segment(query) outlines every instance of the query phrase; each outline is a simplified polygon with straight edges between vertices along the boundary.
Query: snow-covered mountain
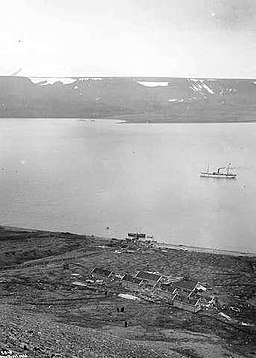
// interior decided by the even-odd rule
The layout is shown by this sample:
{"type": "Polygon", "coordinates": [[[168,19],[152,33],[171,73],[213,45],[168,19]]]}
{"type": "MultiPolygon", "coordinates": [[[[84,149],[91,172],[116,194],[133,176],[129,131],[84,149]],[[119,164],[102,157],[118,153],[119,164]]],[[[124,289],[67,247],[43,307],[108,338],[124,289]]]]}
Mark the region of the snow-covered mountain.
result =
{"type": "Polygon", "coordinates": [[[14,77],[0,77],[0,117],[41,117],[62,118],[66,117],[79,118],[109,118],[118,117],[132,121],[173,122],[216,122],[239,121],[256,121],[256,79],[206,79],[184,78],[95,78],[90,77],[80,78],[36,78],[14,77]]]}

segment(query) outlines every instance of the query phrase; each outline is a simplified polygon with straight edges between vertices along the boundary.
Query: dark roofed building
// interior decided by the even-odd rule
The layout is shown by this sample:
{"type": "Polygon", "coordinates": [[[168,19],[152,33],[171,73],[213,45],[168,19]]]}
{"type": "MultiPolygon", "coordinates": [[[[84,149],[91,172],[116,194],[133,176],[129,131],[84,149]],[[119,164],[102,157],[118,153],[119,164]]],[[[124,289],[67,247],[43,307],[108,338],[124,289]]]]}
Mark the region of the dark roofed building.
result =
{"type": "Polygon", "coordinates": [[[158,288],[157,293],[161,298],[164,298],[168,300],[168,301],[172,301],[173,296],[176,289],[172,284],[165,284],[161,283],[158,288]]]}
{"type": "Polygon", "coordinates": [[[159,287],[162,291],[169,292],[174,292],[174,291],[176,287],[171,283],[172,284],[167,284],[161,283],[159,287]]]}
{"type": "Polygon", "coordinates": [[[113,273],[109,270],[101,268],[99,268],[95,267],[91,272],[92,275],[98,277],[103,278],[107,278],[111,277],[113,273]]]}
{"type": "Polygon", "coordinates": [[[178,291],[186,293],[188,295],[190,295],[196,288],[198,284],[198,281],[194,280],[189,280],[185,279],[178,282],[172,284],[178,291]]]}
{"type": "Polygon", "coordinates": [[[162,276],[158,274],[153,273],[145,271],[139,271],[136,276],[136,277],[144,281],[142,282],[149,284],[151,286],[155,286],[160,280],[162,276]]]}
{"type": "Polygon", "coordinates": [[[208,307],[212,307],[215,305],[217,301],[215,296],[211,295],[207,292],[201,292],[203,293],[199,293],[198,296],[199,297],[201,298],[201,304],[204,306],[208,307]]]}
{"type": "Polygon", "coordinates": [[[140,286],[142,282],[143,281],[139,278],[131,276],[133,275],[125,274],[122,279],[122,285],[126,288],[134,290],[137,290],[140,286]]]}
{"type": "Polygon", "coordinates": [[[184,293],[179,293],[181,292],[177,293],[173,296],[173,306],[178,308],[182,309],[195,313],[201,310],[201,301],[200,297],[196,296],[197,295],[191,296],[186,296],[186,294],[184,293]]]}

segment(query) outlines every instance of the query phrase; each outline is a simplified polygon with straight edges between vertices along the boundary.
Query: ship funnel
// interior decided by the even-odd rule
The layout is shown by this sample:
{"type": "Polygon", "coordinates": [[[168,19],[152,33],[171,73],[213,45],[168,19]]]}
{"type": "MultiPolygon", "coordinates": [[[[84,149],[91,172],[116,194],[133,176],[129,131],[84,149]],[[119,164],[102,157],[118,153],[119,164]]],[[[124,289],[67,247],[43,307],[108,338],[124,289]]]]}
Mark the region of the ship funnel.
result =
{"type": "Polygon", "coordinates": [[[225,169],[225,167],[222,167],[218,168],[217,173],[218,171],[218,174],[221,169],[225,169]]]}

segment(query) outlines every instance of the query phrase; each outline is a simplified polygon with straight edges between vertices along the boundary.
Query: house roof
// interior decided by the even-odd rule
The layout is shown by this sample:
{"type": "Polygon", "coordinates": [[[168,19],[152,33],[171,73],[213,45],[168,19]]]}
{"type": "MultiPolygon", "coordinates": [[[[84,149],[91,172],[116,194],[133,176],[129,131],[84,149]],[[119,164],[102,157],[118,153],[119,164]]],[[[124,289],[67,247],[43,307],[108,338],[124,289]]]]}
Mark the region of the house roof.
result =
{"type": "Polygon", "coordinates": [[[143,280],[151,280],[157,282],[161,277],[161,275],[152,273],[150,272],[143,271],[139,271],[136,276],[137,277],[143,280]]]}
{"type": "Polygon", "coordinates": [[[112,272],[111,271],[106,269],[100,268],[95,267],[92,271],[92,273],[97,274],[108,277],[112,272]]]}
{"type": "Polygon", "coordinates": [[[141,238],[146,238],[146,234],[140,233],[128,233],[128,237],[141,238]]]}
{"type": "Polygon", "coordinates": [[[169,292],[173,292],[175,288],[176,287],[172,285],[174,284],[161,284],[160,287],[163,291],[169,292]]]}
{"type": "Polygon", "coordinates": [[[197,287],[200,291],[200,289],[204,291],[211,289],[211,286],[209,284],[205,283],[198,282],[197,285],[197,287]]]}
{"type": "Polygon", "coordinates": [[[125,274],[123,278],[122,277],[122,281],[126,281],[131,283],[140,284],[142,280],[136,277],[134,277],[128,274],[125,274]]]}
{"type": "Polygon", "coordinates": [[[210,294],[208,293],[210,292],[204,291],[202,292],[200,292],[200,297],[201,297],[207,300],[212,300],[214,297],[214,295],[210,294]]]}
{"type": "Polygon", "coordinates": [[[172,284],[176,287],[185,289],[192,290],[194,289],[198,282],[194,280],[184,280],[180,281],[172,284]]]}

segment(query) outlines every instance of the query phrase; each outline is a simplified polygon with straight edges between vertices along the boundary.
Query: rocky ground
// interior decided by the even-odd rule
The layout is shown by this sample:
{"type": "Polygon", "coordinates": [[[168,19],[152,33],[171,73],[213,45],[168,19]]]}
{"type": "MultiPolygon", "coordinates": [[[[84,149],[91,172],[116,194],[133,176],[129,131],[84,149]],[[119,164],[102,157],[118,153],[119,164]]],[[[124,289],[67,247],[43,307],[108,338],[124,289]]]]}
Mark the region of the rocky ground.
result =
{"type": "Polygon", "coordinates": [[[169,249],[154,248],[110,242],[102,238],[74,235],[67,233],[57,233],[0,228],[0,357],[106,357],[174,357],[211,358],[228,357],[239,358],[256,356],[256,318],[255,289],[256,257],[236,257],[169,249]],[[175,308],[168,303],[145,299],[133,300],[120,297],[120,293],[136,294],[125,290],[118,281],[112,282],[91,282],[90,271],[95,266],[109,269],[119,273],[128,272],[132,274],[141,269],[160,272],[167,275],[188,276],[212,286],[212,294],[218,298],[218,307],[203,310],[195,314],[175,308]]]}

